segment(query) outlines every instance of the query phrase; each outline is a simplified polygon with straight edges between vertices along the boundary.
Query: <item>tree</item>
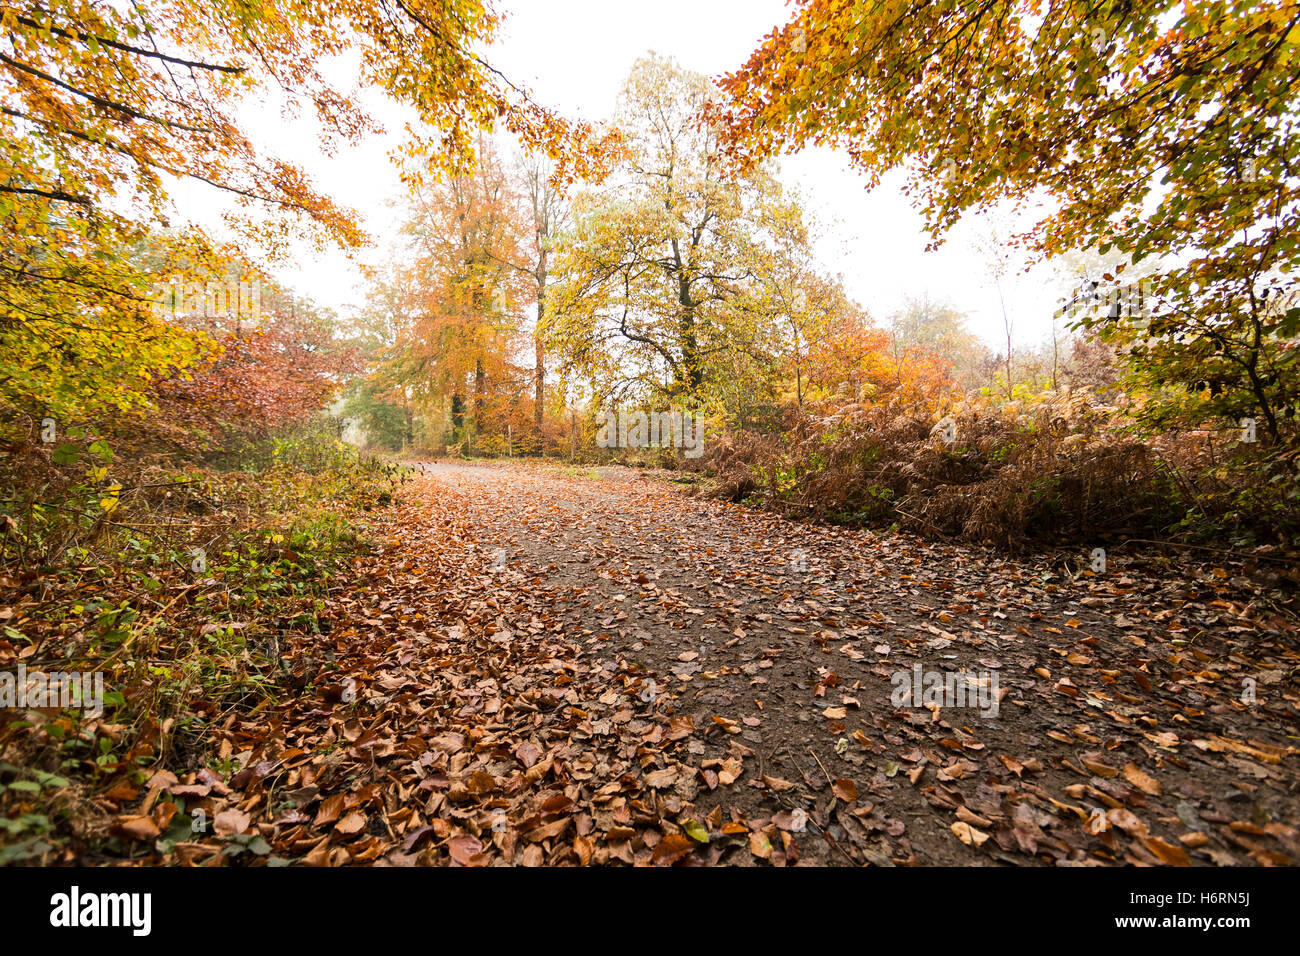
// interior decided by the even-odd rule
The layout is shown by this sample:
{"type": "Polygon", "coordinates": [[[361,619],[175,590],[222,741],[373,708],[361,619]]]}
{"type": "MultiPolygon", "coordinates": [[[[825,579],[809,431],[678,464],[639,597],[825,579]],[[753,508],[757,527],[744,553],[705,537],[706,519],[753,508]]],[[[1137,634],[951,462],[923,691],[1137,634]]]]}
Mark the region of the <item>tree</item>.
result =
{"type": "MultiPolygon", "coordinates": [[[[555,167],[544,155],[519,156],[514,166],[514,174],[519,186],[519,201],[522,206],[521,220],[527,223],[526,234],[515,245],[518,258],[501,260],[508,266],[516,270],[528,286],[537,307],[533,335],[534,363],[534,394],[533,425],[539,441],[542,435],[545,404],[545,338],[543,333],[554,243],[567,222],[568,207],[564,197],[554,180],[555,167]]],[[[509,255],[503,251],[495,254],[509,255]]]]}
{"type": "Polygon", "coordinates": [[[410,424],[403,408],[381,398],[374,383],[362,380],[356,383],[348,395],[342,409],[344,415],[357,421],[361,427],[367,444],[379,446],[391,451],[399,451],[410,442],[410,424]]]}
{"type": "Polygon", "coordinates": [[[980,385],[977,363],[986,350],[979,338],[968,330],[965,324],[966,316],[949,303],[931,301],[927,295],[921,298],[908,297],[902,308],[891,315],[889,320],[890,354],[900,382],[904,369],[910,365],[934,364],[940,377],[951,378],[966,391],[980,385]]]}
{"type": "Polygon", "coordinates": [[[546,297],[552,249],[555,238],[564,225],[566,212],[562,197],[551,178],[551,171],[543,157],[530,157],[522,162],[526,193],[532,216],[532,244],[531,249],[533,265],[530,274],[535,284],[536,320],[534,332],[535,365],[534,420],[539,439],[542,433],[545,402],[545,349],[542,331],[546,313],[546,297]]]}
{"type": "Polygon", "coordinates": [[[506,172],[490,139],[480,136],[474,166],[417,188],[410,217],[402,229],[407,241],[400,264],[393,267],[392,291],[377,290],[396,312],[390,317],[395,335],[375,374],[393,390],[405,391],[407,401],[425,408],[449,400],[453,409],[453,424],[459,430],[461,411],[469,405],[469,428],[464,434],[469,448],[487,422],[489,385],[515,377],[510,361],[519,331],[520,304],[528,297],[523,272],[511,264],[522,260],[525,227],[506,172]]]}
{"type": "Polygon", "coordinates": [[[1009,400],[1014,396],[1014,383],[1012,362],[1013,344],[1013,321],[1007,310],[1003,285],[1011,271],[1014,258],[1013,233],[1007,220],[1002,217],[992,217],[980,223],[971,244],[974,250],[985,263],[998,295],[1004,333],[1005,349],[1004,360],[1005,389],[1009,400]]]}
{"type": "MultiPolygon", "coordinates": [[[[772,33],[744,66],[721,82],[730,99],[720,112],[733,153],[753,160],[811,144],[841,146],[874,186],[889,168],[908,166],[910,190],[925,202],[926,221],[936,243],[964,212],[1045,194],[1056,202],[1026,233],[1032,251],[1044,256],[1070,250],[1119,250],[1135,263],[1154,256],[1165,264],[1153,281],[1157,309],[1170,331],[1127,353],[1135,372],[1154,387],[1169,379],[1196,390],[1195,356],[1231,353],[1234,372],[1220,384],[1234,393],[1231,409],[1250,408],[1273,428],[1277,404],[1267,377],[1294,375],[1288,361],[1263,374],[1261,352],[1289,354],[1300,312],[1273,305],[1290,298],[1290,279],[1266,300],[1262,285],[1290,272],[1300,232],[1300,150],[1293,132],[1300,59],[1300,5],[1234,1],[1210,4],[1075,3],[1068,0],[904,0],[889,3],[805,0],[790,23],[772,33]]],[[[1106,315],[1094,323],[1102,337],[1121,345],[1137,331],[1123,314],[1106,315]]],[[[1193,401],[1177,406],[1183,421],[1230,409],[1193,401]]],[[[1295,390],[1293,379],[1279,388],[1287,396],[1295,390]]]]}
{"type": "Polygon", "coordinates": [[[804,406],[806,385],[813,381],[831,389],[854,378],[859,354],[854,353],[852,329],[869,322],[865,314],[850,300],[838,278],[822,274],[814,258],[815,224],[808,222],[797,196],[786,196],[768,189],[754,205],[754,240],[749,247],[752,277],[742,285],[736,309],[749,314],[757,348],[749,351],[749,357],[794,379],[796,405],[804,406]]]}
{"type": "MultiPolygon", "coordinates": [[[[329,4],[292,0],[250,4],[237,0],[157,0],[146,5],[90,0],[23,0],[0,10],[0,136],[6,145],[0,163],[0,400],[28,411],[75,415],[95,407],[133,407],[148,400],[143,384],[168,369],[193,365],[202,356],[199,344],[148,315],[150,277],[132,254],[167,222],[169,177],[198,180],[221,190],[250,210],[241,220],[245,233],[276,245],[290,227],[309,229],[320,240],[355,245],[363,238],[354,218],[314,188],[299,168],[257,150],[237,122],[238,103],[272,85],[289,97],[288,109],[311,108],[320,121],[325,147],[372,132],[378,126],[319,72],[321,59],[351,50],[357,53],[361,82],[377,85],[415,110],[429,136],[409,144],[449,167],[465,163],[478,128],[500,122],[531,147],[562,158],[565,176],[591,169],[586,128],[566,123],[540,107],[473,51],[494,37],[501,18],[481,0],[353,0],[329,4]],[[80,367],[76,376],[58,370],[70,360],[80,367]]],[[[202,254],[202,234],[187,237],[192,255],[202,254]]]]}
{"type": "Polygon", "coordinates": [[[1300,305],[1293,286],[1276,274],[1237,295],[1230,285],[1207,278],[1206,287],[1196,294],[1173,289],[1166,283],[1159,313],[1113,316],[1106,310],[1090,309],[1078,322],[1085,329],[1098,329],[1101,339],[1129,360],[1126,384],[1137,400],[1134,411],[1138,420],[1156,429],[1203,422],[1207,418],[1225,419],[1234,434],[1241,430],[1253,442],[1256,422],[1262,439],[1273,445],[1281,441],[1284,422],[1293,418],[1300,401],[1300,343],[1296,339],[1300,318],[1300,305]]]}
{"type": "Polygon", "coordinates": [[[762,167],[737,176],[721,160],[715,131],[701,122],[700,115],[718,93],[706,77],[684,71],[668,60],[651,57],[637,62],[624,88],[614,123],[626,148],[621,162],[602,188],[579,193],[574,200],[574,224],[561,245],[555,273],[561,277],[544,326],[548,341],[567,365],[594,379],[601,398],[669,399],[698,405],[729,390],[740,358],[761,362],[763,334],[755,323],[770,321],[770,315],[742,304],[742,293],[755,279],[765,260],[763,236],[765,218],[783,206],[778,185],[762,167]]]}
{"type": "Polygon", "coordinates": [[[117,442],[125,447],[141,442],[163,444],[178,452],[238,451],[240,446],[264,440],[278,429],[304,422],[322,410],[345,383],[360,371],[360,355],[333,314],[301,300],[263,276],[255,318],[231,308],[220,315],[178,316],[178,321],[201,324],[220,349],[186,375],[173,375],[155,382],[150,398],[157,412],[142,425],[116,429],[123,434],[117,442]]]}

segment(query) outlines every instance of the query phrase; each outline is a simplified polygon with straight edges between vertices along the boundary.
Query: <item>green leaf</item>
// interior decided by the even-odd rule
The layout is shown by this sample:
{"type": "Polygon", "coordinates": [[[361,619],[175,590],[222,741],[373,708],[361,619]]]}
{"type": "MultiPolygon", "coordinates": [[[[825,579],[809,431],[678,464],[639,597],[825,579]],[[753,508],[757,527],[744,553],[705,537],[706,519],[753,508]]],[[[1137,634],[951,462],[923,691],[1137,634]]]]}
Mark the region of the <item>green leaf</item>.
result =
{"type": "Polygon", "coordinates": [[[51,456],[54,463],[61,465],[69,465],[75,463],[80,456],[81,451],[78,446],[71,444],[61,444],[54,451],[51,456]]]}

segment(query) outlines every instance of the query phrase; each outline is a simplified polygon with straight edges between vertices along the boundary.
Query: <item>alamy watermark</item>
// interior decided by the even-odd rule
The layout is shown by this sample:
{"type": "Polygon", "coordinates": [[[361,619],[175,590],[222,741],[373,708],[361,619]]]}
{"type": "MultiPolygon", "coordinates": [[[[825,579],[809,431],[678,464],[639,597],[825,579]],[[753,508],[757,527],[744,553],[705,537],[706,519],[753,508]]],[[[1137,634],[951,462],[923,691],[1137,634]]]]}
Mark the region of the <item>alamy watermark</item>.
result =
{"type": "Polygon", "coordinates": [[[235,319],[256,324],[263,320],[261,280],[234,281],[230,280],[186,281],[179,275],[155,285],[152,300],[153,315],[164,320],[189,319],[235,319]]]}
{"type": "Polygon", "coordinates": [[[16,673],[0,672],[0,708],[21,709],[51,708],[82,709],[88,717],[96,718],[102,716],[104,700],[103,672],[37,672],[29,674],[25,665],[19,664],[16,673]]]}
{"type": "Polygon", "coordinates": [[[994,671],[960,672],[924,670],[918,662],[909,670],[896,671],[891,677],[891,683],[894,687],[890,699],[895,707],[977,708],[982,718],[996,718],[999,712],[998,673],[994,671]]]}
{"type": "Polygon", "coordinates": [[[1151,316],[1156,301],[1153,283],[1147,278],[1123,285],[1115,281],[1104,284],[1097,280],[1082,281],[1077,292],[1060,306],[1056,313],[1059,318],[1068,319],[1077,313],[1104,310],[1110,319],[1125,318],[1135,325],[1144,326],[1151,316]]]}
{"type": "Polygon", "coordinates": [[[130,928],[134,937],[150,936],[152,899],[151,892],[82,892],[77,884],[68,891],[51,895],[49,923],[54,928],[103,927],[117,927],[130,928]]]}
{"type": "Polygon", "coordinates": [[[670,447],[682,449],[686,458],[699,458],[703,453],[703,422],[698,414],[677,410],[654,412],[620,410],[616,413],[608,410],[602,413],[602,422],[596,437],[596,445],[601,448],[625,448],[670,447]]]}

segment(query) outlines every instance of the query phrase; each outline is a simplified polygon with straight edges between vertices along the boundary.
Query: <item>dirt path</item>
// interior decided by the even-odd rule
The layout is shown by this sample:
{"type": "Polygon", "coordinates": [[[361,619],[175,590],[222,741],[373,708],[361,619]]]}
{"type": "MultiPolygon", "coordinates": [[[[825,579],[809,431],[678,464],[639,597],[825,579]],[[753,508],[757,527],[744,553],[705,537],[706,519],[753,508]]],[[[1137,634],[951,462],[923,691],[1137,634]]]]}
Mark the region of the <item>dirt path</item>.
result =
{"type": "Polygon", "coordinates": [[[288,748],[315,755],[282,781],[293,808],[282,807],[274,836],[313,862],[466,863],[984,864],[1291,863],[1297,854],[1295,634],[1251,621],[1209,581],[1153,580],[1116,568],[1072,581],[1056,568],[900,537],[791,522],[733,505],[699,500],[620,470],[602,475],[522,467],[432,464],[410,485],[401,508],[376,520],[381,547],[333,610],[329,636],[302,642],[297,654],[323,656],[318,696],[288,709],[284,737],[244,755],[245,768],[288,748]],[[969,675],[968,696],[899,706],[895,682],[917,671],[969,675]],[[1255,680],[1256,704],[1242,703],[1244,678],[1255,680]]]}

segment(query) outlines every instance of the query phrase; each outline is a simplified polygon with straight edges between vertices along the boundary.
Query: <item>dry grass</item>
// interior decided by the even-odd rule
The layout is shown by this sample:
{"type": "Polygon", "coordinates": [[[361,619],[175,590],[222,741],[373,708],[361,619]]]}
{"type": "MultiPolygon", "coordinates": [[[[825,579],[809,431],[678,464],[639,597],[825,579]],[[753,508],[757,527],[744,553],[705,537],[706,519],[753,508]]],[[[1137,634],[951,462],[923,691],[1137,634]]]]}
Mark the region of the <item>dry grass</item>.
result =
{"type": "MultiPolygon", "coordinates": [[[[1233,454],[1230,440],[1219,434],[1184,435],[1143,442],[1124,434],[1120,414],[1081,395],[1068,395],[1032,407],[969,405],[954,412],[955,437],[948,443],[934,418],[903,406],[849,407],[798,416],[784,434],[731,434],[713,442],[698,466],[711,475],[704,492],[737,501],[749,499],[784,512],[900,528],[1014,550],[1062,541],[1094,541],[1127,535],[1169,535],[1188,514],[1199,513],[1209,529],[1229,525],[1258,532],[1262,539],[1287,537],[1289,524],[1259,504],[1252,515],[1233,508],[1243,495],[1260,486],[1263,477],[1239,463],[1232,469],[1217,468],[1233,454]]],[[[1280,469],[1294,475],[1294,455],[1280,469]]],[[[1277,474],[1278,456],[1271,457],[1268,467],[1277,474]]]]}

